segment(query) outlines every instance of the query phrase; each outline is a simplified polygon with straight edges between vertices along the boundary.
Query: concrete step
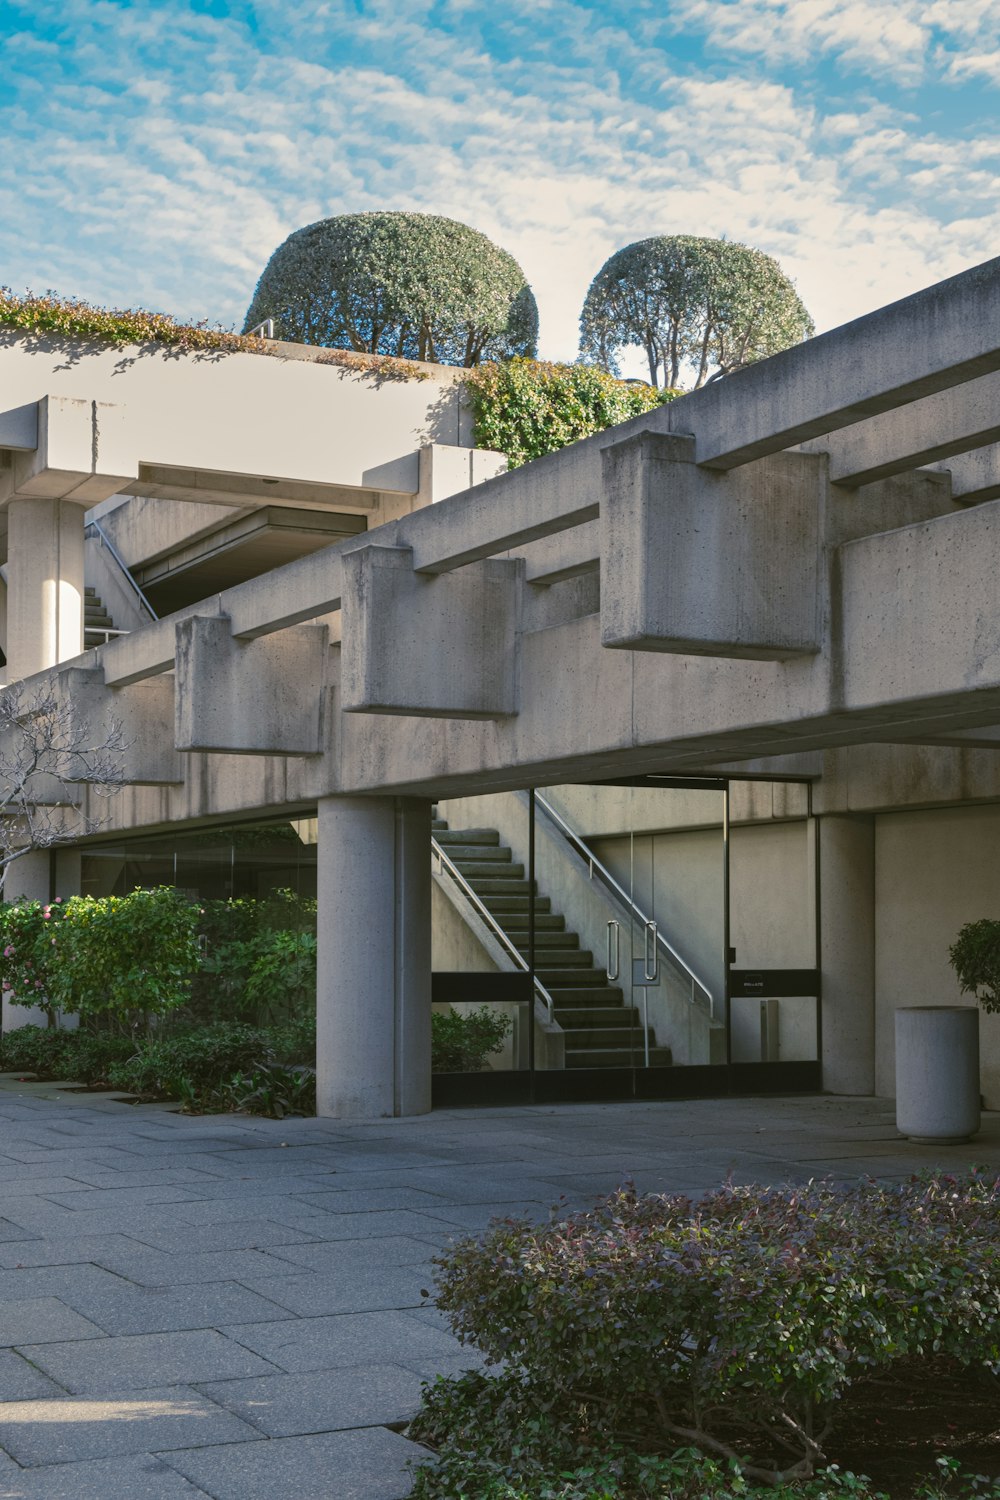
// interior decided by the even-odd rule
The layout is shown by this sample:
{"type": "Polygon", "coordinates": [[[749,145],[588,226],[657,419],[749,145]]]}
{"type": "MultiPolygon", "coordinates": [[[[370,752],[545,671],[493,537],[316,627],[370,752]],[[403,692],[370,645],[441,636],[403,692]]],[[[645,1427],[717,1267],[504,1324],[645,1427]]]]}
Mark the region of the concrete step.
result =
{"type": "MultiPolygon", "coordinates": [[[[566,1068],[578,1068],[645,1067],[645,1055],[641,1047],[637,1050],[626,1048],[609,1048],[597,1050],[577,1049],[567,1048],[565,1056],[566,1068]]],[[[672,1055],[669,1048],[656,1047],[650,1049],[650,1066],[672,1066],[672,1055]]]]}
{"type": "MultiPolygon", "coordinates": [[[[577,950],[579,943],[579,937],[576,933],[550,929],[542,924],[542,919],[536,917],[536,950],[577,950]]],[[[506,920],[503,925],[509,936],[513,938],[517,947],[526,954],[528,946],[527,914],[522,924],[516,926],[506,920]]],[[[565,923],[565,918],[560,916],[547,919],[552,924],[565,923]]]]}
{"type": "Polygon", "coordinates": [[[624,1002],[624,994],[622,988],[605,984],[588,988],[575,988],[571,986],[557,987],[557,993],[552,996],[558,1007],[577,1008],[596,1008],[614,1006],[622,1006],[624,1002]]]}
{"type": "MultiPolygon", "coordinates": [[[[523,914],[526,922],[529,905],[529,897],[527,891],[523,894],[487,893],[483,895],[484,906],[499,918],[510,914],[523,914]]],[[[535,895],[534,904],[536,913],[548,914],[551,910],[551,898],[535,895]]]]}
{"type": "MultiPolygon", "coordinates": [[[[614,1049],[630,1049],[634,1051],[642,1051],[643,1041],[641,1028],[620,1025],[600,1028],[590,1027],[574,1030],[567,1040],[567,1050],[578,1051],[596,1051],[614,1049]]],[[[650,1042],[652,1047],[655,1040],[650,1029],[650,1042]]]]}
{"type": "Polygon", "coordinates": [[[441,829],[445,832],[445,836],[438,841],[443,844],[459,844],[500,846],[500,835],[496,829],[480,828],[457,830],[450,829],[446,821],[438,819],[441,829]]]}
{"type": "Polygon", "coordinates": [[[625,1026],[642,1034],[637,1008],[623,1006],[566,1007],[558,1004],[553,1008],[556,1022],[566,1030],[574,1030],[591,1027],[604,1028],[625,1026]]]}
{"type": "Polygon", "coordinates": [[[526,899],[533,893],[531,883],[526,879],[517,878],[479,877],[468,881],[473,890],[482,897],[522,897],[526,899]]]}
{"type": "Polygon", "coordinates": [[[454,842],[446,839],[437,841],[454,862],[487,863],[512,863],[512,852],[509,847],[495,844],[474,844],[454,842]]]}
{"type": "Polygon", "coordinates": [[[607,977],[605,970],[591,969],[575,969],[568,966],[556,968],[544,968],[536,963],[536,974],[547,989],[562,989],[568,987],[607,988],[607,977]]]}
{"type": "Polygon", "coordinates": [[[525,873],[523,865],[499,860],[469,860],[464,858],[461,860],[455,859],[454,863],[461,874],[477,889],[480,881],[487,878],[522,879],[525,873]]]}
{"type": "MultiPolygon", "coordinates": [[[[581,950],[566,946],[550,947],[547,938],[536,941],[535,966],[538,972],[573,968],[594,969],[593,954],[586,950],[581,950]]],[[[576,937],[575,933],[567,936],[576,937]]]]}
{"type": "MultiPolygon", "coordinates": [[[[525,910],[500,913],[503,917],[502,925],[519,947],[526,947],[529,924],[529,913],[525,901],[525,910]]],[[[536,933],[544,932],[553,939],[557,934],[563,935],[565,927],[565,917],[561,914],[554,914],[536,909],[535,922],[536,933]]],[[[580,941],[576,933],[564,934],[574,940],[567,946],[575,946],[580,941]]]]}

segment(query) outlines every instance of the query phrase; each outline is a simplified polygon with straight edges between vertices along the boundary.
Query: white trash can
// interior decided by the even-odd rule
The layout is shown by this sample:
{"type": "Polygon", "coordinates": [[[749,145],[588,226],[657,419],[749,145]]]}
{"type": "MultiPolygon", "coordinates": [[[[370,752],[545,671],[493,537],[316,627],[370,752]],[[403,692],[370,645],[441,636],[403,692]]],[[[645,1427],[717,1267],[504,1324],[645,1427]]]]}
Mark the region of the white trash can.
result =
{"type": "Polygon", "coordinates": [[[917,1142],[961,1143],[979,1132],[980,1121],[979,1008],[974,1006],[902,1007],[895,1011],[896,1063],[896,1123],[900,1133],[917,1142]]]}

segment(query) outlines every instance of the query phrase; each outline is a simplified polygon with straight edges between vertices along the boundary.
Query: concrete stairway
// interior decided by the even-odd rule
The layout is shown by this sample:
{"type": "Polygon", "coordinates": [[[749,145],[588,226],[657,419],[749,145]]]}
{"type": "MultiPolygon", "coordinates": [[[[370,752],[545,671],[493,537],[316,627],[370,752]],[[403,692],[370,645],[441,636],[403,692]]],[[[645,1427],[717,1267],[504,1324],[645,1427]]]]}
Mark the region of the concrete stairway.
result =
{"type": "MultiPolygon", "coordinates": [[[[531,892],[523,865],[513,862],[512,850],[501,842],[498,830],[485,828],[452,830],[444,820],[434,819],[433,835],[466,881],[518,949],[527,957],[529,934],[529,904],[533,899],[535,915],[535,965],[537,977],[553,997],[555,1019],[566,1034],[566,1068],[627,1067],[644,1059],[642,1027],[636,1007],[626,1006],[622,987],[609,984],[605,970],[595,964],[592,952],[581,949],[579,935],[567,928],[565,915],[553,911],[550,898],[531,892]]],[[[650,1065],[667,1066],[672,1060],[669,1048],[658,1047],[650,1027],[650,1065]]]]}
{"type": "Polygon", "coordinates": [[[109,641],[128,632],[116,629],[100,597],[92,587],[85,587],[84,614],[84,648],[88,649],[105,644],[109,641]]]}

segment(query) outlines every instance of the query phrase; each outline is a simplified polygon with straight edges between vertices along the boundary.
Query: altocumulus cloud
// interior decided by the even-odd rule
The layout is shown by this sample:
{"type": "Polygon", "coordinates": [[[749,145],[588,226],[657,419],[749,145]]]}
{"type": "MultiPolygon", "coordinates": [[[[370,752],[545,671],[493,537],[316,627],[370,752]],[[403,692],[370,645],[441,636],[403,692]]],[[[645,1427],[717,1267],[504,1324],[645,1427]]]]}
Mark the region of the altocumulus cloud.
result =
{"type": "Polygon", "coordinates": [[[389,206],[443,213],[476,225],[519,257],[539,298],[544,353],[573,357],[578,312],[589,279],[606,256],[628,240],[663,231],[743,238],[779,256],[823,328],[994,254],[1000,229],[995,187],[1000,139],[987,122],[996,117],[998,0],[738,0],[633,0],[506,0],[331,0],[327,5],[280,0],[168,0],[131,6],[114,0],[7,0],[0,25],[8,81],[0,112],[7,148],[0,158],[0,281],[120,303],[140,303],[226,324],[239,323],[266,255],[294,228],[328,214],[389,206]]]}

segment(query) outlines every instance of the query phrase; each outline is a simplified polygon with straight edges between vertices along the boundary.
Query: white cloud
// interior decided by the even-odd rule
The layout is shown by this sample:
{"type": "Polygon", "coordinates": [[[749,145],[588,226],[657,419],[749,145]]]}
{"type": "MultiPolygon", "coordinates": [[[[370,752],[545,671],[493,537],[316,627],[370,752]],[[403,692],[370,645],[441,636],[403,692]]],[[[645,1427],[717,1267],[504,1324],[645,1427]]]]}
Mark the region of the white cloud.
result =
{"type": "MultiPolygon", "coordinates": [[[[639,0],[638,21],[618,24],[573,0],[508,4],[499,21],[532,32],[521,56],[491,56],[481,36],[482,0],[449,3],[462,28],[458,39],[427,26],[425,1],[366,4],[362,26],[353,7],[258,0],[259,42],[243,25],[195,15],[179,3],[127,12],[103,0],[37,0],[42,19],[65,30],[59,47],[26,45],[19,92],[1,111],[10,149],[0,157],[0,282],[57,288],[101,301],[150,305],[239,325],[266,256],[293,230],[324,215],[382,207],[420,209],[461,219],[488,233],[521,261],[540,303],[545,354],[573,358],[579,309],[590,279],[612,251],[649,234],[680,232],[741,238],[779,256],[821,327],[834,325],[989,256],[1000,239],[1000,214],[989,190],[998,148],[996,133],[984,129],[971,140],[941,138],[894,105],[872,97],[824,114],[822,99],[781,77],[684,70],[656,41],[654,8],[639,0]]],[[[814,22],[794,35],[836,48],[889,45],[885,3],[835,7],[826,0],[795,0],[814,22]],[[868,32],[855,12],[870,12],[868,32]]],[[[958,44],[980,35],[992,5],[968,0],[974,15],[944,14],[935,24],[958,44]]],[[[929,32],[911,19],[929,8],[898,0],[906,27],[896,45],[925,65],[929,32]]],[[[759,20],[774,34],[785,0],[740,0],[745,39],[759,20]]],[[[706,25],[736,6],[679,0],[706,25]]]]}

